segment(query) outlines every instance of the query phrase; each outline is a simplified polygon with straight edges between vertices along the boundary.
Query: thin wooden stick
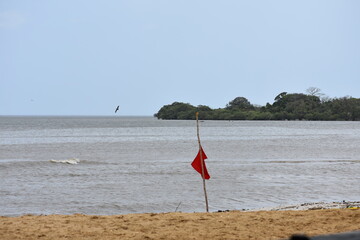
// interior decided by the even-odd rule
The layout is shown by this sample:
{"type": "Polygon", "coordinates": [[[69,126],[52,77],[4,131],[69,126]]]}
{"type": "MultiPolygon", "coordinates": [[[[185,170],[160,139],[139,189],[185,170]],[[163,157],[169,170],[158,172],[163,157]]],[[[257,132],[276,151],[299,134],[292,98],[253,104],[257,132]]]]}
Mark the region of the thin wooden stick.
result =
{"type": "Polygon", "coordinates": [[[205,198],[206,208],[206,212],[209,212],[208,203],[207,193],[206,189],[205,176],[204,160],[202,154],[202,149],[200,139],[199,129],[198,112],[196,112],[196,117],[197,129],[197,133],[199,148],[200,154],[201,168],[202,172],[203,186],[205,198]]]}

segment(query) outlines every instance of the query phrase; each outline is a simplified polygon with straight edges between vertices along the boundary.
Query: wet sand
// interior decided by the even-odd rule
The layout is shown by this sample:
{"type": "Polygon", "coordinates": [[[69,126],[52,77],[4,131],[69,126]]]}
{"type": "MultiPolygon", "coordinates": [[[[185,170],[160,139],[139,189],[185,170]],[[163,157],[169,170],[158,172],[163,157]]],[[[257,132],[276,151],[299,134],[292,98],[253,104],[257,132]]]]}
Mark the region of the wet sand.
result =
{"type": "Polygon", "coordinates": [[[284,239],[288,238],[293,234],[306,234],[310,236],[360,230],[360,208],[353,209],[292,210],[282,211],[254,211],[248,212],[238,211],[207,213],[159,213],[135,214],[104,216],[95,216],[78,214],[72,215],[55,215],[41,216],[27,215],[19,217],[0,217],[0,233],[1,239],[284,239]]]}

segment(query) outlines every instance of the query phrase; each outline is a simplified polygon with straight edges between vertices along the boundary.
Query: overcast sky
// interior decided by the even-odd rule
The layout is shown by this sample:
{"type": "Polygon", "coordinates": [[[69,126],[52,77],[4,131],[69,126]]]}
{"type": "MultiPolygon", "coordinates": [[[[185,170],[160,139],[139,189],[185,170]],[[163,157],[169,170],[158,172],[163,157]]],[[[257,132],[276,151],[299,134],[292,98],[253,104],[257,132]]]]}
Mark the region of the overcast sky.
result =
{"type": "Polygon", "coordinates": [[[177,101],[198,105],[207,105],[213,108],[225,107],[228,102],[239,96],[245,97],[253,104],[264,105],[268,102],[272,103],[276,95],[284,91],[291,93],[304,93],[308,87],[318,87],[329,97],[360,96],[360,1],[356,0],[271,0],[224,0],[220,1],[202,0],[106,0],[102,1],[78,0],[0,0],[0,115],[114,115],[115,106],[120,105],[120,110],[117,115],[153,115],[164,105],[177,101]]]}

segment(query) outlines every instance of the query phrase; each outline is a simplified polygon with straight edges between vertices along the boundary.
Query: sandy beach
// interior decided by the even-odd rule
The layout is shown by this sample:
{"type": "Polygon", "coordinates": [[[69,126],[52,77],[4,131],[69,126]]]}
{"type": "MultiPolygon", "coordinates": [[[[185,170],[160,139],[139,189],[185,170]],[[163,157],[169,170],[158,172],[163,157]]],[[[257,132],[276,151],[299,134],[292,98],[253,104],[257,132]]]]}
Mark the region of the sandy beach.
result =
{"type": "Polygon", "coordinates": [[[0,235],[2,239],[286,239],[295,234],[304,234],[311,236],[360,230],[360,210],[357,206],[353,208],[334,209],[296,210],[248,211],[237,211],[206,213],[154,213],[100,216],[76,214],[72,215],[43,215],[39,216],[29,215],[17,217],[0,217],[0,235]]]}

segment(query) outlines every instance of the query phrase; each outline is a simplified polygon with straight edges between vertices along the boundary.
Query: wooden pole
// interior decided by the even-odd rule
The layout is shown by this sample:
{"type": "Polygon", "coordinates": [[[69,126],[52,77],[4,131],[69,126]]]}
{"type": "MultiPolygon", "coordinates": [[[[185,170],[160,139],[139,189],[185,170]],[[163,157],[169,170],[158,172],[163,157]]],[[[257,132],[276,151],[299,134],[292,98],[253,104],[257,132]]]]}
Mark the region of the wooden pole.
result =
{"type": "Polygon", "coordinates": [[[206,212],[209,212],[208,203],[207,193],[206,189],[205,176],[204,160],[203,158],[201,148],[202,150],[200,139],[199,128],[199,124],[198,117],[199,113],[197,111],[196,113],[196,117],[197,129],[197,133],[199,148],[200,154],[201,168],[202,172],[203,186],[205,199],[206,207],[206,212]]]}

